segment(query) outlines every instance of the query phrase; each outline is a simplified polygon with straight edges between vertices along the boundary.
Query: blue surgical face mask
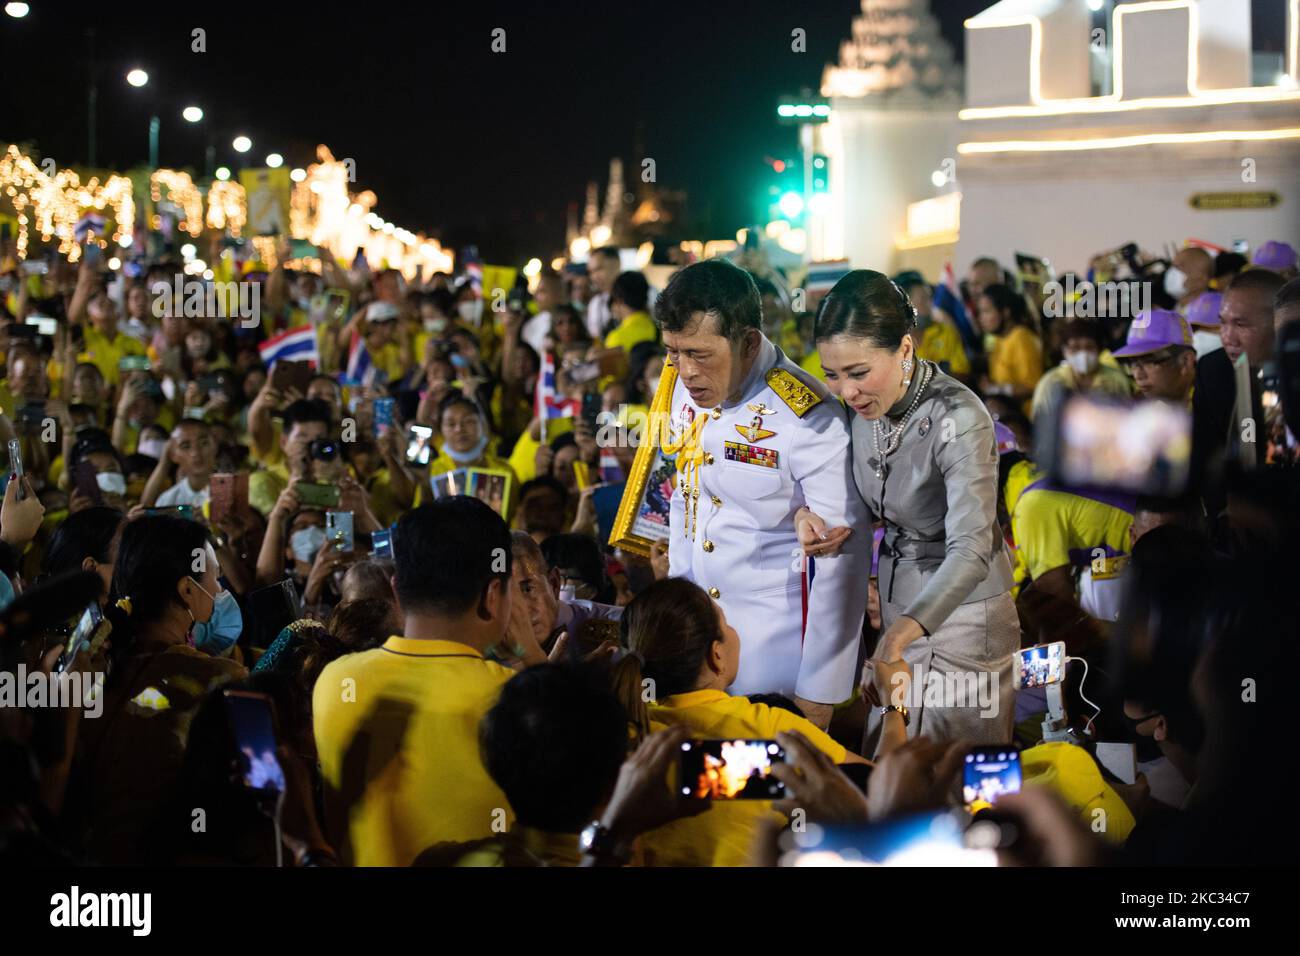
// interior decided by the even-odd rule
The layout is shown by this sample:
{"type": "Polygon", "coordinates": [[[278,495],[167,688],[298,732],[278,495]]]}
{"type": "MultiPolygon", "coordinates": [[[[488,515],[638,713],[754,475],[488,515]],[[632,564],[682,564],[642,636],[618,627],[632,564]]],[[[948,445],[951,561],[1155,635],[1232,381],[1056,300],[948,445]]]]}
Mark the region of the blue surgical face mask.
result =
{"type": "Polygon", "coordinates": [[[294,532],[290,538],[290,547],[296,559],[303,563],[310,564],[314,562],[318,552],[325,542],[326,538],[325,530],[321,527],[312,525],[294,532]]]}
{"type": "MultiPolygon", "coordinates": [[[[213,609],[209,620],[205,622],[196,622],[193,628],[193,641],[195,647],[215,656],[223,653],[231,647],[241,635],[243,626],[242,612],[232,592],[223,590],[217,593],[213,600],[213,609]]],[[[206,589],[194,583],[207,594],[206,589]]]]}

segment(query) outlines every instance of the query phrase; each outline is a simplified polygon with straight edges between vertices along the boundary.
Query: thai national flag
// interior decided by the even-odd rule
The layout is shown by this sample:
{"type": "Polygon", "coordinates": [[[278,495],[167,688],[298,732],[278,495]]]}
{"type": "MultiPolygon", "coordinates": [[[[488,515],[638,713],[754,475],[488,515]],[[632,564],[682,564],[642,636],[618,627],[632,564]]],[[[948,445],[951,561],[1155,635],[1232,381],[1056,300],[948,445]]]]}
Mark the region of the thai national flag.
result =
{"type": "Polygon", "coordinates": [[[307,325],[289,329],[276,335],[259,345],[259,351],[263,362],[270,368],[279,360],[308,361],[314,366],[320,365],[315,331],[312,326],[307,325]]]}
{"type": "Polygon", "coordinates": [[[624,481],[626,477],[616,455],[608,448],[601,448],[599,459],[599,482],[613,484],[624,481]]]}
{"type": "Polygon", "coordinates": [[[983,348],[981,338],[974,328],[964,306],[960,289],[956,281],[950,262],[947,262],[941,275],[940,282],[935,288],[932,301],[933,306],[942,310],[951,317],[961,336],[964,346],[968,352],[979,353],[983,348]]]}
{"type": "Polygon", "coordinates": [[[374,366],[363,337],[359,334],[354,333],[343,378],[343,383],[351,385],[367,385],[372,383],[377,370],[374,366]]]}
{"type": "Polygon", "coordinates": [[[542,356],[542,365],[538,377],[535,404],[535,410],[538,417],[543,420],[554,418],[569,417],[577,418],[581,413],[581,402],[576,399],[566,399],[559,396],[556,387],[556,375],[554,354],[548,351],[542,356]]]}
{"type": "Polygon", "coordinates": [[[92,235],[103,236],[105,228],[105,218],[97,213],[89,212],[82,216],[74,226],[74,238],[79,243],[85,243],[92,235]]]}

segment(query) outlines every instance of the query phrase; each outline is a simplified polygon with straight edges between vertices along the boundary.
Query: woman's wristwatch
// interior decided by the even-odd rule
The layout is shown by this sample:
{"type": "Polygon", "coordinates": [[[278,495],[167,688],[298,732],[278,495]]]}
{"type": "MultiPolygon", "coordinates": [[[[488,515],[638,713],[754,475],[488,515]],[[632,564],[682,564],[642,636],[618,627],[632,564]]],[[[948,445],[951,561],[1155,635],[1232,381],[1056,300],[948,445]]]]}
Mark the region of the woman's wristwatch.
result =
{"type": "Polygon", "coordinates": [[[598,821],[592,821],[579,835],[579,849],[585,855],[598,860],[605,860],[624,866],[631,858],[630,848],[615,836],[611,830],[598,821]]]}
{"type": "Polygon", "coordinates": [[[890,712],[897,712],[901,717],[906,728],[910,721],[910,713],[907,707],[899,705],[890,704],[881,707],[879,711],[879,715],[882,719],[890,712]]]}

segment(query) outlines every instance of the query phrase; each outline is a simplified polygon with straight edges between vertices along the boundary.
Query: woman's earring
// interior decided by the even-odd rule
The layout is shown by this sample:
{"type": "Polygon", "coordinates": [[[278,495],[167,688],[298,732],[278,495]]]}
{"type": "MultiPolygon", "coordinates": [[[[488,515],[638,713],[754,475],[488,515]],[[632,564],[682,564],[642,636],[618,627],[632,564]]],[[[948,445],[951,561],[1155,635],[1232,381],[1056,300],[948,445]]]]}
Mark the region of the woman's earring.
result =
{"type": "Polygon", "coordinates": [[[904,359],[901,364],[902,369],[906,376],[911,373],[912,363],[910,359],[904,359]]]}

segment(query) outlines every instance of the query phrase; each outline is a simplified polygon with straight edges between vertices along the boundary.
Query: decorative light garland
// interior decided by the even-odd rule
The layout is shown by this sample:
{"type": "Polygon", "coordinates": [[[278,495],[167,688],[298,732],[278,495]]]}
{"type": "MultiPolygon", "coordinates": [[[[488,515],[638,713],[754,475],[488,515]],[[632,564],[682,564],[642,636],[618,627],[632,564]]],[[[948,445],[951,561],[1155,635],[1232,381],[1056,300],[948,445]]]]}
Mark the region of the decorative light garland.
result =
{"type": "Polygon", "coordinates": [[[238,237],[247,220],[247,207],[245,190],[238,182],[214,180],[209,188],[207,199],[208,205],[206,221],[209,228],[220,230],[228,229],[232,237],[238,237]]]}
{"type": "Polygon", "coordinates": [[[46,174],[35,161],[11,144],[0,159],[0,190],[12,202],[18,224],[16,243],[18,259],[25,259],[32,226],[39,231],[42,241],[47,242],[57,236],[59,252],[67,256],[71,263],[80,260],[80,247],[75,238],[75,226],[85,212],[92,209],[101,213],[111,208],[113,224],[112,240],[116,241],[134,229],[135,207],[131,182],[127,177],[112,174],[102,185],[97,177],[91,177],[83,186],[77,173],[70,169],[58,170],[53,177],[46,174]]]}
{"type": "Polygon", "coordinates": [[[166,169],[159,169],[152,174],[150,182],[152,200],[155,205],[163,201],[163,190],[166,190],[166,199],[178,205],[184,212],[185,217],[178,226],[194,237],[199,237],[204,226],[203,199],[201,192],[186,172],[166,169]]]}

